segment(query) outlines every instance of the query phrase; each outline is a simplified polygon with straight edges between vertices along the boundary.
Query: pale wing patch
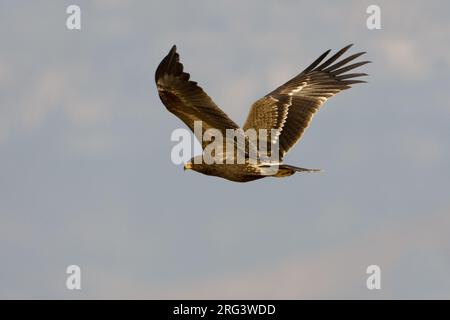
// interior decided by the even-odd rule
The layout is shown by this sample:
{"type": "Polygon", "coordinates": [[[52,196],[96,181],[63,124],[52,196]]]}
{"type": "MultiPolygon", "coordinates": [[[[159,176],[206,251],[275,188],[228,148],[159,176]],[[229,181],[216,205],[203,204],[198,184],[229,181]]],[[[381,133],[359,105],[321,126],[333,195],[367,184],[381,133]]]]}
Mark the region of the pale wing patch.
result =
{"type": "Polygon", "coordinates": [[[307,82],[302,82],[300,86],[299,86],[294,89],[290,90],[287,94],[290,96],[292,96],[301,91],[307,84],[307,82]]]}
{"type": "Polygon", "coordinates": [[[282,103],[277,99],[271,96],[267,97],[275,103],[272,106],[273,111],[275,115],[275,120],[274,118],[275,123],[273,123],[272,128],[276,130],[276,132],[275,137],[272,138],[271,143],[273,144],[277,143],[278,139],[281,134],[289,112],[289,108],[292,102],[291,98],[287,103],[282,103]]]}

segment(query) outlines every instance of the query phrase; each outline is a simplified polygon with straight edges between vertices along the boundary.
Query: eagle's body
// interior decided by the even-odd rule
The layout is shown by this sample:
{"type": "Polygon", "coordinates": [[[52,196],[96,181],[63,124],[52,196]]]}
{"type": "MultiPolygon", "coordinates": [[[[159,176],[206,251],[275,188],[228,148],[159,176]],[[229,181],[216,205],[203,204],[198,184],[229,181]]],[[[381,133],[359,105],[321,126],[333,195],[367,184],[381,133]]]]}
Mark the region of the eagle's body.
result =
{"type": "Polygon", "coordinates": [[[232,181],[239,182],[247,182],[263,178],[268,176],[281,177],[290,176],[296,172],[307,171],[320,171],[316,169],[309,169],[299,168],[287,165],[274,165],[265,165],[260,163],[252,164],[248,162],[244,164],[208,164],[204,163],[196,164],[191,161],[185,165],[185,169],[192,169],[205,175],[216,176],[232,181]],[[268,167],[272,166],[272,168],[268,167]]]}
{"type": "MultiPolygon", "coordinates": [[[[212,163],[208,164],[196,158],[191,159],[184,167],[208,175],[216,176],[238,182],[246,182],[270,176],[277,177],[289,176],[297,172],[308,172],[320,170],[300,168],[283,164],[282,160],[285,155],[302,136],[313,116],[326,100],[341,91],[349,88],[352,84],[366,82],[354,79],[368,74],[362,73],[346,73],[369,62],[367,61],[347,64],[364,53],[357,53],[338,61],[351,45],[343,48],[330,58],[323,62],[330,50],[324,53],[302,72],[291,80],[255,102],[241,131],[246,132],[250,129],[258,131],[267,130],[271,133],[267,137],[269,154],[274,150],[273,155],[277,156],[275,162],[250,158],[249,153],[245,151],[245,162],[240,164],[236,162],[230,163],[212,163]]],[[[174,45],[170,52],[162,61],[156,70],[155,79],[160,97],[167,109],[183,121],[196,135],[205,150],[208,144],[203,141],[203,134],[209,129],[214,129],[226,136],[227,129],[239,130],[239,126],[228,117],[194,81],[189,80],[190,75],[184,72],[174,45]],[[202,129],[200,133],[194,130],[194,121],[202,121],[202,129]]]]}
{"type": "Polygon", "coordinates": [[[243,164],[208,164],[204,163],[196,164],[190,162],[185,165],[185,169],[192,169],[203,174],[213,176],[217,176],[231,181],[240,182],[247,182],[263,178],[260,168],[256,165],[252,165],[247,163],[243,164]]]}

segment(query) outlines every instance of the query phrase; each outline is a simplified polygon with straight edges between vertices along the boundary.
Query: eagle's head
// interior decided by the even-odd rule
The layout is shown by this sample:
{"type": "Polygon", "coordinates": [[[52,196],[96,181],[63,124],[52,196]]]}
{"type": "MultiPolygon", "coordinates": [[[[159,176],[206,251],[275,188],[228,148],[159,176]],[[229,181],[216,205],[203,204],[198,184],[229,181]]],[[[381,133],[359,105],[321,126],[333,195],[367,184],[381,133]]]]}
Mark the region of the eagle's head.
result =
{"type": "Polygon", "coordinates": [[[184,171],[191,169],[192,169],[193,165],[193,164],[192,162],[188,162],[184,164],[184,171]]]}
{"type": "Polygon", "coordinates": [[[186,163],[184,165],[184,171],[192,169],[191,170],[199,171],[198,170],[201,164],[203,164],[203,155],[199,155],[192,158],[186,163]]]}

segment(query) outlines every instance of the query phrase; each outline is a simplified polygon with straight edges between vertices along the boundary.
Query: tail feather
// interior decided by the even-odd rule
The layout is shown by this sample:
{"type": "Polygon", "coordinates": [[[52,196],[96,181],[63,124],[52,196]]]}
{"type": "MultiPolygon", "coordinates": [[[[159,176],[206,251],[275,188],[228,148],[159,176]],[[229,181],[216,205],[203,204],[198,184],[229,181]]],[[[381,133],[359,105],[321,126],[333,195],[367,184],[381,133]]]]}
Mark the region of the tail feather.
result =
{"type": "Polygon", "coordinates": [[[289,165],[279,165],[277,173],[273,176],[278,177],[285,177],[290,176],[296,173],[297,172],[314,172],[323,171],[320,169],[310,169],[297,167],[289,165]]]}
{"type": "Polygon", "coordinates": [[[323,171],[320,169],[312,169],[297,167],[289,165],[279,164],[268,164],[264,165],[260,165],[259,167],[261,171],[261,175],[264,175],[276,177],[285,177],[290,176],[296,173],[297,172],[316,172],[323,171]]]}
{"type": "Polygon", "coordinates": [[[278,168],[282,169],[291,170],[298,172],[320,172],[324,170],[320,169],[312,169],[297,167],[289,165],[282,165],[278,168]]]}

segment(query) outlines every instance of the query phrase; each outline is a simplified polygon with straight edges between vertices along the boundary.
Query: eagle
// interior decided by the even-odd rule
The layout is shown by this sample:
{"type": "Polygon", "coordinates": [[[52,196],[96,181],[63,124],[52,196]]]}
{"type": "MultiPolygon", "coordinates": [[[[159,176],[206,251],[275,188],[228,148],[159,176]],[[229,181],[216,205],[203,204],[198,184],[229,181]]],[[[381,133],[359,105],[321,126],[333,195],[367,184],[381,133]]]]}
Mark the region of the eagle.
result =
{"type": "Polygon", "coordinates": [[[215,176],[237,182],[246,182],[268,177],[286,177],[298,172],[311,172],[322,171],[318,169],[310,169],[284,164],[283,159],[286,154],[302,137],[314,115],[327,100],[341,91],[348,89],[354,84],[367,82],[359,79],[367,73],[348,72],[371,62],[354,60],[367,52],[360,52],[341,58],[353,44],[346,46],[327,59],[331,50],[327,50],[299,74],[252,104],[247,119],[241,128],[222,111],[195,81],[190,80],[190,74],[184,72],[175,44],[159,64],[155,74],[155,79],[159,97],[167,109],[186,124],[202,144],[203,154],[193,158],[184,165],[184,170],[191,169],[206,175],[215,176]],[[245,139],[244,148],[233,139],[232,144],[232,152],[225,150],[224,157],[236,157],[234,149],[244,150],[244,161],[239,162],[229,161],[225,163],[202,161],[209,142],[203,139],[206,132],[211,129],[225,136],[228,130],[241,130],[246,138],[248,130],[265,131],[266,139],[257,138],[268,143],[267,153],[275,158],[260,157],[256,159],[248,150],[249,145],[258,146],[258,142],[251,143],[245,139]],[[197,122],[201,122],[201,130],[194,130],[197,122]]]}

